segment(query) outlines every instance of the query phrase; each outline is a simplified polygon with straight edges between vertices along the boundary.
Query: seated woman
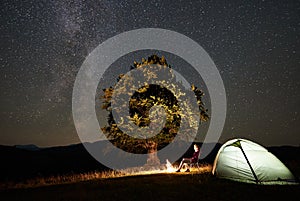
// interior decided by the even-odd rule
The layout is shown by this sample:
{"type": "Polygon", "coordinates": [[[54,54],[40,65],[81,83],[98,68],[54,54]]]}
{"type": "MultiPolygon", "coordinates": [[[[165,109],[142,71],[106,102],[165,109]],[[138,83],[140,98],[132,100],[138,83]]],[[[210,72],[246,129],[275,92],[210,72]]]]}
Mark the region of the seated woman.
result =
{"type": "MultiPolygon", "coordinates": [[[[200,151],[200,149],[198,145],[196,144],[194,144],[194,152],[191,158],[183,158],[179,166],[179,167],[176,172],[180,172],[181,169],[184,163],[196,163],[198,160],[199,155],[200,151]]],[[[186,172],[190,172],[189,168],[187,168],[186,172]]]]}

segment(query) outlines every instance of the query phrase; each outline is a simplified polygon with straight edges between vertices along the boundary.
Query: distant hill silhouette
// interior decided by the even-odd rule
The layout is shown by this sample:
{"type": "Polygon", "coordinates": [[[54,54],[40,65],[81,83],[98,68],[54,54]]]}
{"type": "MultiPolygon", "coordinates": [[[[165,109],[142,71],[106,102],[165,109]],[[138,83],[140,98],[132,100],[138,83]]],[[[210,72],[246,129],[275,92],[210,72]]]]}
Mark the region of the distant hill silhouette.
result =
{"type": "Polygon", "coordinates": [[[78,173],[97,170],[101,170],[108,169],[97,161],[87,152],[82,144],[77,144],[75,145],[65,146],[45,148],[41,148],[36,150],[27,150],[22,148],[18,148],[18,146],[0,146],[0,158],[2,162],[0,169],[0,180],[21,180],[34,177],[41,176],[48,176],[65,174],[70,173],[78,173]]]}
{"type": "Polygon", "coordinates": [[[16,148],[27,150],[36,151],[40,149],[39,147],[33,144],[28,144],[30,145],[15,145],[16,148]]]}
{"type": "MultiPolygon", "coordinates": [[[[52,176],[73,173],[82,173],[92,171],[100,171],[109,169],[94,159],[86,150],[82,144],[74,144],[74,145],[43,148],[39,148],[35,145],[23,146],[8,146],[0,145],[0,157],[1,161],[0,170],[0,181],[21,180],[39,176],[52,176]]],[[[300,168],[299,167],[300,161],[299,157],[300,151],[300,147],[286,146],[271,147],[265,147],[289,167],[293,173],[297,172],[295,176],[299,177],[300,168]]],[[[215,157],[222,144],[218,143],[207,157],[203,159],[203,163],[213,163],[215,157]]],[[[188,157],[192,155],[193,151],[192,145],[182,157],[188,157]]],[[[106,141],[99,141],[99,146],[108,142],[106,141]]],[[[203,144],[199,143],[200,147],[203,144]]],[[[179,158],[177,162],[181,161],[179,158]]]]}

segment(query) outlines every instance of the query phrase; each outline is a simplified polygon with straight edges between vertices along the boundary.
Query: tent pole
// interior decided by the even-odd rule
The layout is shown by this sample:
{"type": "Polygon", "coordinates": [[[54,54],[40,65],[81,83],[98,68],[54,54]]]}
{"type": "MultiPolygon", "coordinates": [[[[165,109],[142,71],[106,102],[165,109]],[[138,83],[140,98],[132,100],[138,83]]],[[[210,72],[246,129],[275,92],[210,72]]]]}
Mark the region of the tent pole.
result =
{"type": "Polygon", "coordinates": [[[254,177],[256,181],[256,183],[258,183],[258,179],[249,161],[242,147],[240,145],[239,147],[241,150],[249,166],[254,177]]]}

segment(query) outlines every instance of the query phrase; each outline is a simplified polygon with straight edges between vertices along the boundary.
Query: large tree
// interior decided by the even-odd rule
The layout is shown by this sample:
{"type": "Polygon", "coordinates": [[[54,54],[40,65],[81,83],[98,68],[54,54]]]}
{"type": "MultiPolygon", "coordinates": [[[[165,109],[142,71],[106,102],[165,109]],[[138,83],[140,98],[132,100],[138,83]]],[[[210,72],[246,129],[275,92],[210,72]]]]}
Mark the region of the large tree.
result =
{"type": "MultiPolygon", "coordinates": [[[[101,128],[104,133],[111,142],[116,146],[128,152],[135,153],[149,153],[150,157],[147,162],[150,166],[160,163],[156,155],[157,150],[163,147],[173,140],[176,135],[181,124],[183,115],[194,113],[196,112],[190,107],[190,101],[184,98],[187,94],[187,90],[180,81],[176,80],[176,76],[171,71],[171,67],[163,56],[161,58],[156,55],[152,55],[146,59],[143,58],[141,62],[136,62],[131,66],[131,70],[137,70],[144,77],[142,85],[134,80],[129,75],[120,75],[115,86],[103,89],[104,93],[102,98],[103,102],[102,108],[109,111],[107,125],[101,128]],[[131,135],[124,133],[120,127],[131,129],[128,122],[131,121],[137,126],[141,128],[149,126],[151,120],[151,115],[161,115],[162,108],[165,112],[165,123],[162,129],[154,136],[147,137],[147,133],[138,133],[131,135]],[[119,100],[119,107],[115,108],[119,113],[122,108],[129,107],[129,113],[126,117],[121,117],[121,122],[116,123],[112,111],[112,98],[114,94],[119,100]],[[185,114],[182,111],[178,100],[183,100],[183,104],[188,108],[185,114]],[[123,96],[132,90],[136,90],[130,96],[129,100],[122,100],[123,96]],[[157,79],[159,84],[151,84],[151,80],[157,79]],[[172,94],[172,90],[177,92],[172,94]],[[163,73],[163,80],[161,77],[163,73]],[[140,86],[138,89],[136,85],[140,86]]],[[[192,84],[191,88],[196,98],[198,107],[196,113],[201,122],[206,121],[209,117],[202,101],[203,92],[192,84]]],[[[190,129],[197,129],[199,125],[193,125],[193,118],[188,126],[185,128],[186,138],[188,138],[190,129]]],[[[153,125],[159,125],[161,122],[159,117],[153,125]]]]}

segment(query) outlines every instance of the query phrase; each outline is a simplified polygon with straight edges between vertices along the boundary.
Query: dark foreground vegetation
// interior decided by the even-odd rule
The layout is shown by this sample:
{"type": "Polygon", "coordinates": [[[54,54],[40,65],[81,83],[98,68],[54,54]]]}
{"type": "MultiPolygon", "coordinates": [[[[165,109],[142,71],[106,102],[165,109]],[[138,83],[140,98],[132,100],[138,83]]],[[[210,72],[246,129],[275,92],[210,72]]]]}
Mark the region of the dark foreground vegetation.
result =
{"type": "Polygon", "coordinates": [[[63,185],[48,186],[35,188],[20,189],[0,190],[0,196],[1,200],[34,200],[36,201],[41,200],[45,201],[64,200],[68,201],[73,200],[103,201],[110,200],[142,200],[146,201],[161,200],[167,201],[182,200],[203,200],[207,201],[214,200],[226,200],[231,201],[235,200],[248,201],[257,200],[255,201],[279,200],[294,201],[299,200],[300,192],[300,185],[282,186],[263,186],[251,184],[241,183],[218,179],[214,177],[209,173],[199,174],[195,174],[191,173],[183,173],[161,174],[125,177],[109,179],[102,179],[63,185]]]}
{"type": "MultiPolygon", "coordinates": [[[[30,150],[26,150],[15,147],[1,146],[0,158],[2,162],[0,169],[0,199],[5,201],[14,200],[54,201],[59,200],[100,200],[146,200],[203,200],[207,201],[212,200],[239,200],[243,201],[252,200],[260,200],[264,201],[269,200],[282,200],[286,201],[299,200],[300,194],[300,185],[274,186],[266,186],[242,183],[218,179],[213,176],[210,171],[193,171],[189,173],[165,173],[145,175],[140,175],[120,177],[111,173],[109,169],[101,165],[88,154],[82,145],[72,145],[72,146],[30,150]],[[43,179],[51,177],[55,180],[51,184],[41,185],[43,182],[33,178],[39,178],[43,179]],[[30,183],[26,184],[30,179],[41,182],[37,185],[30,183]],[[101,172],[108,172],[108,176],[101,175],[101,172]],[[72,182],[63,182],[68,179],[72,182]],[[86,174],[93,171],[97,173],[86,174]],[[18,187],[18,183],[24,184],[18,187]],[[17,188],[9,188],[13,186],[17,186],[17,188]],[[14,185],[5,185],[9,183],[14,185]]],[[[299,147],[292,147],[284,146],[282,147],[269,147],[268,150],[277,156],[292,172],[299,180],[300,170],[299,147]]],[[[222,145],[218,144],[213,152],[203,160],[203,163],[211,165],[218,149],[222,145]]],[[[187,156],[191,154],[193,150],[192,149],[182,156],[187,156]]]]}

